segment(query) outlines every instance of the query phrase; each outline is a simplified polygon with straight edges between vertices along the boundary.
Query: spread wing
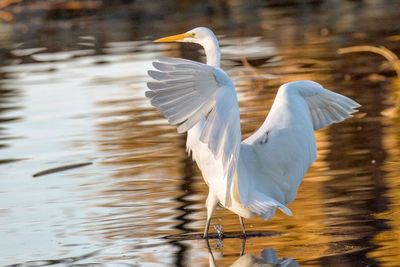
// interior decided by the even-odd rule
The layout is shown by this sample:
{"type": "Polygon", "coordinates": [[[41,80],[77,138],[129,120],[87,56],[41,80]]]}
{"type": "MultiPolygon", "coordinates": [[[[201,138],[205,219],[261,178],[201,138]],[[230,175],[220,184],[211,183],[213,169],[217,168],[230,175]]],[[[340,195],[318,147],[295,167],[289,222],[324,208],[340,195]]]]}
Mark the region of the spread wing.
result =
{"type": "MultiPolygon", "coordinates": [[[[274,213],[276,207],[287,214],[291,212],[283,207],[294,200],[299,186],[307,169],[316,158],[316,147],[314,135],[314,131],[333,123],[342,121],[350,117],[360,105],[349,98],[325,89],[317,83],[310,81],[300,81],[282,85],[279,90],[269,113],[264,123],[254,134],[244,141],[241,151],[240,160],[246,166],[243,173],[239,173],[239,177],[246,175],[249,179],[239,179],[240,200],[253,211],[267,219],[274,213]]],[[[239,172],[243,169],[239,165],[239,172]]]]}
{"type": "MultiPolygon", "coordinates": [[[[148,71],[149,76],[157,81],[146,83],[150,90],[146,92],[146,97],[150,98],[153,106],[157,107],[170,123],[177,126],[178,132],[182,133],[188,131],[200,121],[205,119],[205,123],[201,130],[200,141],[206,145],[216,160],[222,162],[224,177],[214,179],[222,179],[226,187],[223,191],[224,195],[220,202],[229,201],[229,189],[236,169],[241,140],[240,117],[236,93],[234,86],[228,76],[221,70],[208,65],[188,60],[173,58],[161,58],[152,65],[157,69],[148,71]]],[[[200,168],[202,163],[197,162],[200,168]]]]}

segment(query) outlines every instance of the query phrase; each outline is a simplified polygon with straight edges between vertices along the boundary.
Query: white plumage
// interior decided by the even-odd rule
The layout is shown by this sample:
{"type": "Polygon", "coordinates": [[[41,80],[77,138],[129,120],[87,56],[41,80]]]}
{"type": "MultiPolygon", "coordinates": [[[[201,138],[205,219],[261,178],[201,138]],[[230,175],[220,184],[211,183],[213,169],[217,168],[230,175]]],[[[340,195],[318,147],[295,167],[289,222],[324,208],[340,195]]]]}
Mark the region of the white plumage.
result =
{"type": "Polygon", "coordinates": [[[151,98],[151,103],[160,110],[170,123],[178,126],[178,132],[184,132],[189,131],[187,144],[188,152],[192,152],[194,158],[203,172],[207,172],[204,176],[206,181],[220,200],[223,206],[230,202],[230,196],[227,191],[231,186],[232,177],[236,169],[241,140],[240,117],[237,98],[234,86],[229,78],[222,70],[200,63],[182,59],[160,58],[158,62],[152,64],[158,71],[149,71],[149,75],[159,82],[148,82],[148,88],[152,90],[146,92],[146,96],[151,98]],[[213,176],[211,180],[206,178],[213,176]]]}
{"type": "Polygon", "coordinates": [[[238,103],[235,89],[231,80],[219,67],[220,54],[217,39],[210,29],[200,27],[186,33],[160,39],[155,42],[169,42],[173,41],[194,42],[201,44],[205,49],[208,65],[184,59],[170,58],[161,58],[152,64],[157,71],[150,70],[149,75],[157,82],[149,82],[146,96],[151,99],[151,103],[161,111],[171,124],[177,125],[179,133],[187,132],[187,149],[196,161],[209,188],[209,194],[207,200],[207,222],[205,232],[206,237],[212,215],[218,203],[244,218],[258,215],[265,219],[270,219],[277,209],[288,215],[293,215],[287,205],[294,200],[299,186],[308,168],[316,158],[315,130],[350,117],[360,105],[351,99],[323,88],[319,83],[309,81],[298,81],[285,84],[280,87],[267,118],[259,129],[247,139],[242,141],[238,103]]]}

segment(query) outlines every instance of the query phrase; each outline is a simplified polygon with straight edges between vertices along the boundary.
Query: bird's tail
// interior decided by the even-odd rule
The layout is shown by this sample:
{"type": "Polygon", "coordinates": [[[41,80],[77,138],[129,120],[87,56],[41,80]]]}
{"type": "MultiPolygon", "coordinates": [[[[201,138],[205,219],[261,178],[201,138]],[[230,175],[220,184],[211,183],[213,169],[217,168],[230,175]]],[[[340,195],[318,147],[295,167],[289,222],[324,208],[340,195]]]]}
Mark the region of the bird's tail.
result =
{"type": "Polygon", "coordinates": [[[285,214],[289,216],[292,216],[292,211],[287,207],[281,203],[271,197],[268,196],[260,192],[255,190],[251,195],[252,196],[248,198],[246,206],[254,213],[259,215],[265,220],[267,220],[273,217],[277,208],[283,212],[285,214]]]}

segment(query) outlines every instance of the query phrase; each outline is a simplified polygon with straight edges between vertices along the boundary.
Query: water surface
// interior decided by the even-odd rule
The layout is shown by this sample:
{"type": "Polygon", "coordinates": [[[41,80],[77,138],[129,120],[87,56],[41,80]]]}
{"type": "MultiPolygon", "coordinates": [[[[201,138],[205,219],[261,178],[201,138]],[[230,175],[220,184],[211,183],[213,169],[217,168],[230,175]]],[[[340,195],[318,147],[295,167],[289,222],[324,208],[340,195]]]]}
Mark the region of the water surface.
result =
{"type": "MultiPolygon", "coordinates": [[[[184,31],[199,25],[209,25],[220,37],[223,53],[223,67],[232,78],[237,88],[242,120],[242,132],[246,137],[259,127],[267,114],[280,84],[299,79],[312,79],[335,91],[353,98],[363,105],[356,117],[317,132],[318,160],[312,165],[301,186],[296,201],[289,205],[295,216],[288,217],[280,213],[267,223],[257,219],[246,220],[248,232],[259,236],[246,239],[245,254],[259,257],[262,250],[272,248],[280,258],[293,258],[302,266],[398,266],[400,246],[400,190],[400,127],[398,113],[388,117],[381,114],[393,106],[393,96],[400,86],[395,74],[380,57],[371,54],[337,55],[337,48],[360,44],[383,45],[400,54],[400,46],[395,36],[400,34],[397,1],[370,1],[354,2],[318,1],[308,4],[275,5],[257,1],[251,5],[241,1],[223,6],[211,4],[206,8],[199,5],[169,4],[161,7],[132,4],[97,9],[67,16],[61,20],[50,11],[33,7],[26,12],[36,19],[26,20],[23,13],[17,13],[15,23],[0,25],[2,48],[0,78],[0,264],[18,266],[73,265],[142,266],[210,266],[211,258],[206,242],[197,237],[203,230],[206,216],[204,206],[207,189],[196,166],[185,154],[185,136],[176,133],[144,97],[151,62],[159,55],[181,57],[204,61],[204,56],[195,45],[153,45],[149,40],[184,31]],[[49,168],[93,161],[89,166],[34,178],[33,174],[49,168]],[[165,8],[179,10],[173,17],[165,15],[165,8]]],[[[243,244],[240,238],[227,238],[222,245],[212,239],[210,244],[217,266],[230,266],[240,257],[243,244]]],[[[218,209],[212,224],[220,224],[229,236],[240,232],[237,216],[225,210],[218,209]]]]}

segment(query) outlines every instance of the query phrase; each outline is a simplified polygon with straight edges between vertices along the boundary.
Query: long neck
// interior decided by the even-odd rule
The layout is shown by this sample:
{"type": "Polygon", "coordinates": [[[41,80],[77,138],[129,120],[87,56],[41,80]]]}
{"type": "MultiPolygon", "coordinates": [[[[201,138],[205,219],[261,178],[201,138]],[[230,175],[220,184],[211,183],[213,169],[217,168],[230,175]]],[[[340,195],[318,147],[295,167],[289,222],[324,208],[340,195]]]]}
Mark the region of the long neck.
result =
{"type": "Polygon", "coordinates": [[[220,59],[221,55],[219,45],[217,38],[214,35],[207,39],[207,41],[203,44],[204,50],[205,48],[206,59],[206,63],[214,67],[220,67],[220,59]]]}

